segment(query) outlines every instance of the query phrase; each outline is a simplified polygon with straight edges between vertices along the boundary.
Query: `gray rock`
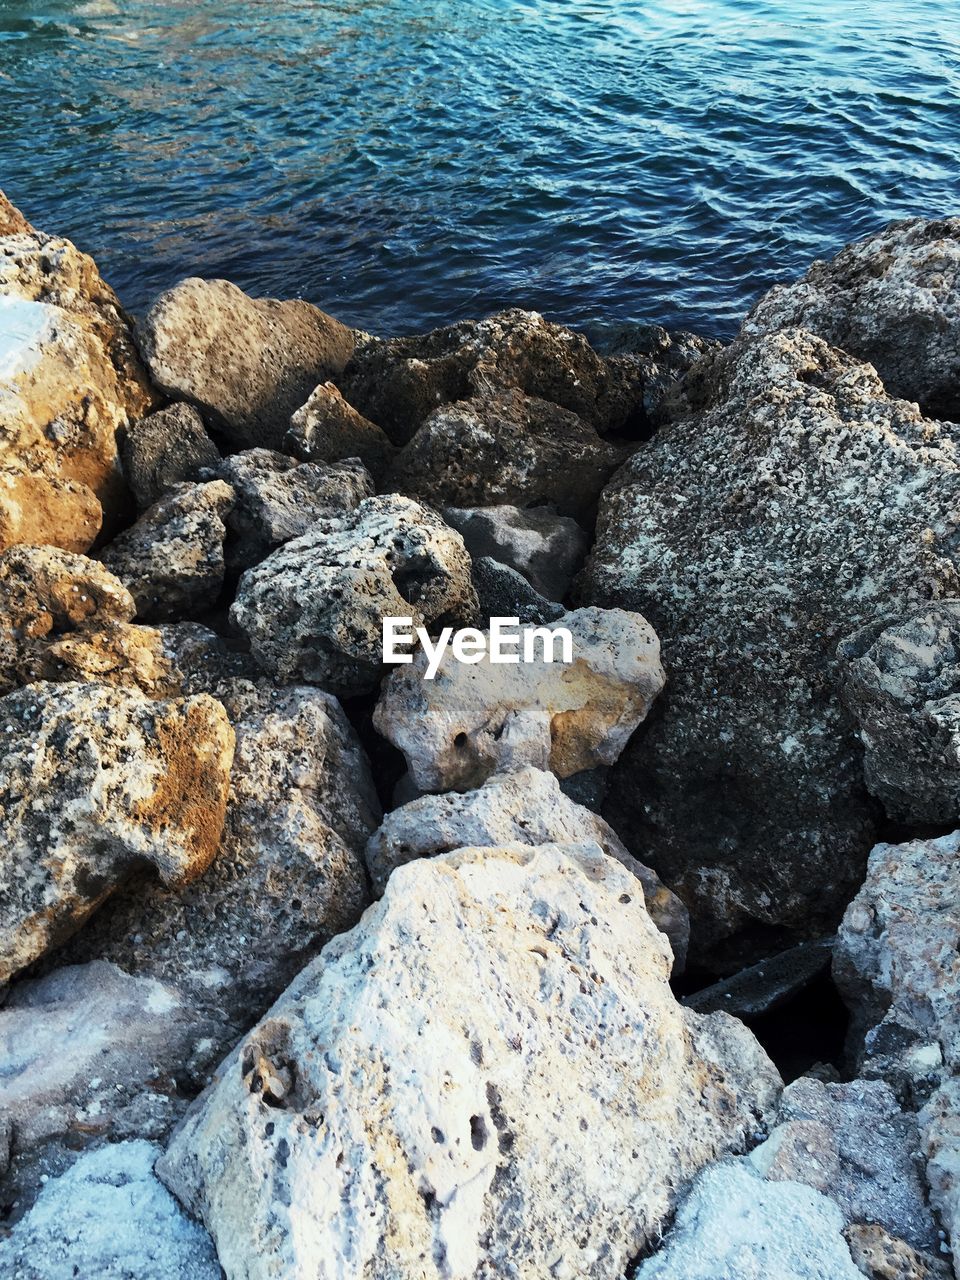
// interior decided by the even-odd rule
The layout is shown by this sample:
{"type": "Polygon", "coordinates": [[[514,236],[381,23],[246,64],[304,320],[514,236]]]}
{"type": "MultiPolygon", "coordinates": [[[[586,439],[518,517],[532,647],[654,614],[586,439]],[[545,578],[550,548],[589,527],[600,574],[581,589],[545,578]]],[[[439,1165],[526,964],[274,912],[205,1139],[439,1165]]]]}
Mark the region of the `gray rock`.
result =
{"type": "Polygon", "coordinates": [[[926,1170],[931,1205],[939,1214],[954,1246],[953,1253],[953,1271],[956,1276],[960,1270],[960,1251],[955,1247],[960,1238],[960,1168],[960,1079],[954,1076],[937,1090],[920,1113],[919,1121],[922,1137],[922,1153],[926,1161],[926,1170]]]}
{"type": "Polygon", "coordinates": [[[685,907],[662,883],[653,871],[636,860],[609,825],[589,810],[565,797],[554,774],[527,767],[514,773],[494,775],[477,790],[425,796],[392,811],[368,841],[364,855],[375,895],[380,895],[395,868],[421,857],[431,857],[468,846],[496,846],[514,843],[527,844],[596,842],[606,854],[620,861],[640,881],[647,910],[654,923],[669,938],[674,956],[674,976],[683,970],[689,938],[689,920],[685,907]]]}
{"type": "Polygon", "coordinates": [[[201,417],[193,407],[185,403],[177,403],[132,423],[119,437],[119,447],[124,477],[133,494],[140,513],[150,507],[175,485],[199,480],[202,469],[216,467],[220,459],[219,451],[207,434],[201,417]]]}
{"type": "Polygon", "coordinates": [[[495,617],[517,617],[522,624],[542,625],[558,620],[566,611],[563,605],[546,599],[533,589],[527,580],[515,570],[487,556],[472,560],[472,578],[478,599],[478,613],[482,621],[495,617]]]}
{"type": "Polygon", "coordinates": [[[355,333],[307,302],[252,299],[228,281],[188,278],[159,296],[137,331],[139,344],[155,384],[171,397],[197,405],[208,424],[233,447],[280,447],[293,413],[302,406],[317,384],[340,374],[354,350],[355,333]]]}
{"type": "Polygon", "coordinates": [[[831,262],[816,261],[803,278],[794,284],[775,287],[764,296],[744,323],[743,334],[754,335],[798,325],[875,366],[889,394],[918,402],[929,416],[960,422],[960,217],[934,220],[912,219],[891,224],[882,231],[844,248],[831,262]]]}
{"type": "Polygon", "coordinates": [[[516,390],[459,402],[435,410],[397,456],[385,483],[398,491],[437,505],[464,507],[510,504],[521,506],[553,504],[560,513],[590,522],[603,486],[629,451],[600,438],[595,429],[575,414],[548,401],[535,399],[516,390]]]}
{"type": "Polygon", "coordinates": [[[374,494],[372,477],[356,458],[328,465],[321,463],[298,463],[291,457],[267,449],[253,449],[231,456],[217,468],[216,475],[230,485],[235,501],[225,517],[228,531],[225,553],[228,568],[243,569],[256,564],[277,547],[305,533],[317,519],[352,510],[365,498],[374,494]]]}
{"type": "Polygon", "coordinates": [[[222,706],[208,696],[168,702],[152,701],[138,691],[92,684],[35,684],[0,700],[0,984],[75,931],[131,871],[150,865],[170,887],[184,885],[204,872],[216,852],[222,830],[235,738],[222,706]]]}
{"type": "Polygon", "coordinates": [[[843,680],[843,699],[859,725],[864,747],[864,772],[868,789],[881,801],[890,817],[901,822],[943,824],[960,821],[960,600],[947,600],[920,606],[898,620],[883,619],[860,630],[839,646],[839,658],[848,665],[843,680]]]}
{"type": "Polygon", "coordinates": [[[215,604],[223,585],[225,570],[224,547],[227,513],[235,500],[232,489],[220,479],[209,483],[176,486],[101,552],[102,562],[129,590],[137,605],[137,617],[147,621],[176,620],[205,613],[215,604]]]}
{"type": "Polygon", "coordinates": [[[615,772],[605,814],[616,828],[636,832],[637,846],[690,907],[699,957],[720,968],[758,931],[771,952],[831,931],[860,879],[879,815],[862,779],[862,748],[838,696],[837,643],[874,617],[960,591],[954,515],[960,506],[960,459],[952,431],[922,418],[914,406],[888,398],[873,370],[798,330],[739,344],[719,361],[706,410],[664,429],[625,466],[604,494],[595,549],[579,583],[581,600],[642,611],[661,634],[670,683],[654,721],[633,742],[615,772]]]}
{"type": "Polygon", "coordinates": [[[222,1065],[212,1086],[195,1104],[156,1167],[160,1178],[211,1231],[227,1274],[252,1280],[279,1274],[338,1280],[518,1274],[607,1278],[617,1275],[662,1229],[685,1182],[716,1157],[741,1150],[777,1100],[780,1079],[749,1031],[719,1014],[705,1019],[680,1010],[669,989],[670,949],[645,912],[632,874],[594,846],[463,850],[400,867],[356,929],[327,946],[222,1065]]]}
{"type": "Polygon", "coordinates": [[[740,971],[735,975],[698,991],[683,1000],[685,1006],[704,1013],[722,1010],[737,1018],[749,1020],[775,1010],[807,987],[817,977],[829,968],[832,955],[832,939],[801,944],[740,971]]]}
{"type": "Polygon", "coordinates": [[[316,521],[306,534],[286,544],[242,576],[231,614],[232,623],[249,639],[251,650],[266,673],[281,681],[300,679],[321,685],[334,693],[360,693],[375,689],[381,677],[382,619],[387,616],[412,617],[415,625],[472,620],[478,607],[470,576],[470,562],[460,535],[445,525],[436,513],[396,494],[365,499],[354,511],[316,521]]]}
{"type": "Polygon", "coordinates": [[[395,443],[406,444],[423,421],[442,404],[515,389],[568,410],[603,431],[620,431],[635,415],[643,393],[636,370],[599,357],[580,334],[544,320],[538,313],[512,309],[478,321],[466,321],[422,335],[384,340],[371,337],[360,343],[338,385],[352,405],[383,429],[395,443]]]}
{"type": "Polygon", "coordinates": [[[317,386],[307,401],[293,416],[282,446],[285,451],[304,461],[333,462],[348,458],[358,458],[376,479],[382,479],[395,453],[395,448],[382,430],[350,405],[331,381],[317,386]]]}
{"type": "Polygon", "coordinates": [[[589,548],[589,540],[584,530],[572,519],[560,516],[550,507],[538,507],[521,510],[511,505],[481,508],[446,508],[443,513],[445,521],[459,531],[472,558],[490,557],[520,572],[535,590],[550,600],[562,601],[568,593],[574,576],[582,566],[589,548]]]}
{"type": "Polygon", "coordinates": [[[610,365],[631,370],[641,389],[640,412],[633,424],[633,434],[649,434],[654,429],[677,416],[676,393],[681,382],[693,366],[705,356],[715,354],[723,348],[718,341],[704,338],[689,331],[669,331],[658,325],[632,325],[607,334],[602,348],[610,365]]]}

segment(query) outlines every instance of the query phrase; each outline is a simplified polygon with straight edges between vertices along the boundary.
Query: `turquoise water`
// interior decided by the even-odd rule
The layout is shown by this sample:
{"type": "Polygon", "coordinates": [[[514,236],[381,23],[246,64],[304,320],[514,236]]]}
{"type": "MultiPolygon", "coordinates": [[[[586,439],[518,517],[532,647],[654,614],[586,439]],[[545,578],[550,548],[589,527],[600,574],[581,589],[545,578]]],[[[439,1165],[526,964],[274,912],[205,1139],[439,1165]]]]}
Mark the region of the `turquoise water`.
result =
{"type": "Polygon", "coordinates": [[[676,0],[654,4],[561,0],[361,0],[341,4],[311,0],[0,0],[0,183],[38,225],[68,234],[96,255],[106,275],[134,310],[184,274],[224,275],[255,293],[307,297],[351,323],[386,332],[405,331],[521,303],[596,332],[612,323],[650,320],[728,335],[756,293],[892,217],[960,211],[960,11],[955,2],[826,4],[802,0],[676,0]]]}

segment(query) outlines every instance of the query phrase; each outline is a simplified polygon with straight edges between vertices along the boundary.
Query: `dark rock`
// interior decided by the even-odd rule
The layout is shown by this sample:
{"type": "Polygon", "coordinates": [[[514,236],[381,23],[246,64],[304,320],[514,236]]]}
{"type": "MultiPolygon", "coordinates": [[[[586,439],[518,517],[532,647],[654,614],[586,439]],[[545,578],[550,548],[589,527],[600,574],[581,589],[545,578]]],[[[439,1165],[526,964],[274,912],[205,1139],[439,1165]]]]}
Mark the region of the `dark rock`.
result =
{"type": "Polygon", "coordinates": [[[550,507],[519,508],[507,505],[481,508],[446,508],[443,513],[445,521],[460,532],[472,558],[490,557],[521,573],[536,591],[550,600],[561,601],[567,594],[574,576],[582,566],[589,547],[588,535],[574,520],[559,515],[550,507]]]}
{"type": "Polygon", "coordinates": [[[700,990],[684,999],[682,1003],[700,1013],[722,1011],[742,1020],[756,1018],[781,1006],[805,988],[829,967],[832,955],[832,939],[801,944],[741,971],[732,977],[700,990]]]}
{"type": "Polygon", "coordinates": [[[480,617],[485,620],[494,617],[517,617],[522,624],[544,625],[557,620],[565,613],[564,606],[541,596],[519,572],[489,557],[482,557],[473,561],[472,576],[478,599],[480,617]]]}
{"type": "Polygon", "coordinates": [[[155,503],[175,484],[199,480],[201,469],[216,467],[220,459],[219,451],[207,434],[199,413],[190,405],[178,403],[150,415],[132,424],[119,438],[120,455],[125,478],[141,512],[155,503]]]}

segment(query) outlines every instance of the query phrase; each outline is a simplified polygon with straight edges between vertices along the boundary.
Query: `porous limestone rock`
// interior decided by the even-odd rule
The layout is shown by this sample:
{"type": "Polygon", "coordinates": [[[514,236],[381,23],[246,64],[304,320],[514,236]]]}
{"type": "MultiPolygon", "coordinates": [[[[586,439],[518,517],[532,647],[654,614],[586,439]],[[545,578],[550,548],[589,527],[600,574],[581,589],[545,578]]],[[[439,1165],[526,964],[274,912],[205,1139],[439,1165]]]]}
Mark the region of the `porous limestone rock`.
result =
{"type": "Polygon", "coordinates": [[[280,690],[237,681],[224,702],[236,732],[236,747],[222,839],[215,859],[199,880],[176,891],[141,875],[118,892],[68,945],[64,956],[71,961],[102,957],[133,973],[172,983],[221,1024],[206,1054],[219,1057],[331,938],[353,926],[369,901],[362,849],[382,816],[367,759],[337,700],[317,689],[292,687],[280,690]]]}
{"type": "Polygon", "coordinates": [[[338,693],[358,693],[375,689],[381,676],[382,619],[387,616],[412,617],[415,626],[473,621],[477,604],[470,576],[470,560],[460,536],[434,512],[409,499],[393,495],[364,499],[354,511],[316,521],[307,533],[284,545],[242,576],[230,619],[249,640],[252,652],[265,671],[278,680],[306,680],[338,693]]]}
{"type": "Polygon", "coordinates": [[[590,522],[604,484],[627,455],[628,449],[602,439],[593,427],[573,413],[547,401],[510,391],[445,405],[432,413],[396,458],[385,483],[390,488],[439,505],[466,507],[504,504],[522,506],[552,504],[563,514],[590,522]]]}
{"type": "Polygon", "coordinates": [[[81,553],[90,547],[103,525],[114,525],[127,500],[117,455],[116,432],[151,409],[156,400],[133,344],[128,319],[92,261],[69,241],[37,232],[5,202],[0,250],[0,548],[19,543],[48,543],[81,553]]]}
{"type": "Polygon", "coordinates": [[[884,618],[863,628],[839,646],[839,658],[847,664],[843,679],[843,699],[858,723],[864,747],[864,774],[869,791],[880,799],[889,816],[900,822],[942,824],[960,822],[960,600],[946,600],[921,606],[899,619],[884,618]]]}
{"type": "Polygon", "coordinates": [[[227,564],[232,569],[244,569],[256,564],[277,547],[305,533],[317,519],[354,509],[363,499],[374,494],[372,477],[356,459],[333,463],[298,463],[294,458],[268,449],[252,449],[229,457],[217,468],[216,475],[230,485],[235,501],[226,516],[228,535],[225,550],[227,564]]]}
{"type": "Polygon", "coordinates": [[[735,1020],[684,1013],[669,992],[669,946],[649,921],[634,876],[594,845],[465,850],[401,867],[355,930],[329,944],[221,1066],[212,1085],[189,1112],[157,1166],[158,1175],[213,1235],[222,1264],[233,1280],[308,1273],[317,1280],[513,1276],[520,1280],[562,1275],[590,1278],[613,1277],[661,1230],[685,1181],[716,1157],[742,1149],[778,1096],[779,1078],[753,1037],[735,1020]]]}
{"type": "Polygon", "coordinates": [[[176,484],[198,481],[203,468],[215,468],[220,460],[219,452],[205,430],[202,418],[193,406],[180,402],[155,412],[133,423],[120,436],[120,454],[124,475],[141,513],[150,507],[176,484]]]}
{"type": "Polygon", "coordinates": [[[862,1280],[863,1273],[854,1263],[844,1238],[842,1214],[831,1200],[810,1187],[792,1183],[765,1182],[743,1161],[729,1161],[708,1168],[700,1175],[678,1211],[676,1221],[661,1250],[636,1268],[635,1280],[773,1280],[862,1280]]]}
{"type": "Polygon", "coordinates": [[[187,697],[205,692],[222,701],[230,696],[240,683],[246,685],[262,679],[262,673],[253,658],[234,639],[228,640],[200,624],[191,622],[161,623],[156,629],[161,638],[163,655],[175,673],[179,693],[187,697]]]}
{"type": "Polygon", "coordinates": [[[333,382],[325,382],[316,387],[305,404],[294,413],[281,447],[303,461],[333,462],[348,458],[359,458],[376,479],[383,477],[395,452],[395,447],[379,427],[354,409],[344,398],[333,382]]]}
{"type": "Polygon", "coordinates": [[[216,853],[222,828],[235,738],[222,705],[207,696],[164,702],[152,701],[138,691],[93,684],[34,684],[0,699],[0,983],[75,931],[133,869],[151,864],[169,886],[188,884],[205,870],[216,853]]]}
{"type": "Polygon", "coordinates": [[[170,396],[197,405],[208,424],[234,448],[280,446],[294,411],[301,407],[317,384],[340,373],[353,352],[355,333],[313,305],[301,300],[252,299],[228,281],[188,278],[160,295],[139,327],[137,338],[155,384],[170,396]]]}
{"type": "Polygon", "coordinates": [[[159,1149],[147,1141],[122,1142],[85,1155],[64,1176],[47,1184],[32,1211],[0,1244],[0,1270],[11,1280],[74,1280],[78,1277],[104,1280],[219,1280],[222,1275],[211,1240],[199,1225],[189,1219],[152,1173],[159,1149]]]}
{"type": "Polygon", "coordinates": [[[379,425],[398,444],[406,443],[429,414],[442,404],[512,389],[565,408],[603,431],[625,429],[639,410],[643,390],[636,370],[599,357],[581,335],[546,320],[536,312],[511,309],[477,322],[469,320],[422,335],[388,339],[368,338],[360,343],[338,384],[352,405],[379,425]]]}
{"type": "Polygon", "coordinates": [[[960,422],[960,217],[933,220],[913,219],[893,223],[879,232],[846,247],[831,262],[816,261],[799,282],[776,286],[763,297],[743,324],[743,333],[750,336],[797,325],[874,366],[890,395],[918,402],[929,416],[960,422]]]}
{"type": "MultiPolygon", "coordinates": [[[[568,630],[572,638],[573,664],[557,661],[543,662],[539,643],[535,649],[538,661],[495,665],[486,653],[476,664],[457,663],[448,647],[435,679],[425,680],[426,654],[418,650],[412,664],[394,667],[386,682],[374,715],[374,727],[402,751],[415,784],[423,791],[464,790],[478,785],[499,770],[531,765],[565,777],[616,760],[665,683],[657,634],[641,615],[622,610],[587,608],[565,613],[551,626],[568,630]]],[[[533,628],[519,628],[521,637],[535,633],[533,628]]]]}
{"type": "Polygon", "coordinates": [[[910,1245],[889,1233],[879,1225],[862,1223],[846,1227],[843,1233],[855,1265],[871,1280],[948,1280],[954,1274],[945,1259],[916,1251],[910,1245]]]}
{"type": "Polygon", "coordinates": [[[844,915],[835,947],[834,978],[852,1014],[851,1045],[859,1061],[859,1074],[887,1078],[898,1090],[906,1090],[922,1100],[948,1074],[960,1072],[960,831],[938,839],[919,839],[897,845],[880,843],[870,854],[866,881],[844,915]]]}
{"type": "Polygon", "coordinates": [[[128,588],[136,603],[138,618],[148,621],[177,620],[207,612],[216,602],[223,585],[225,570],[224,542],[226,537],[226,519],[235,499],[232,488],[221,479],[209,483],[177,485],[100,552],[104,564],[128,588]]]}
{"type": "Polygon", "coordinates": [[[431,857],[467,846],[497,846],[507,844],[581,843],[593,841],[628,868],[641,882],[646,908],[655,925],[669,938],[674,954],[674,974],[682,972],[689,938],[689,919],[683,904],[662,883],[654,872],[636,860],[604,820],[564,795],[555,775],[529,766],[512,773],[496,774],[476,790],[423,796],[391,812],[366,844],[365,857],[374,893],[381,895],[393,870],[417,858],[431,857]]]}
{"type": "Polygon", "coordinates": [[[0,1012],[0,1108],[10,1124],[10,1167],[3,1170],[2,1197],[17,1218],[28,1208],[43,1180],[64,1170],[85,1146],[135,1136],[163,1139],[204,1082],[219,1021],[203,1014],[176,987],[144,977],[133,977],[109,963],[98,962],[57,968],[40,978],[15,982],[0,1012]]]}
{"type": "Polygon", "coordinates": [[[566,611],[562,604],[548,600],[537,592],[523,576],[513,568],[486,555],[472,560],[472,578],[478,601],[478,617],[482,620],[515,617],[522,623],[541,625],[557,621],[566,611]]]}
{"type": "Polygon", "coordinates": [[[505,505],[481,508],[446,508],[443,513],[445,521],[459,531],[472,558],[491,557],[520,572],[537,591],[549,600],[561,601],[567,594],[574,576],[582,566],[589,547],[589,540],[584,530],[572,519],[558,515],[551,507],[520,508],[505,505]]]}
{"type": "Polygon", "coordinates": [[[725,354],[705,411],[664,428],[620,471],[603,496],[596,547],[579,581],[582,601],[643,611],[662,637],[670,684],[655,719],[633,742],[615,771],[605,814],[616,828],[630,831],[647,859],[690,907],[699,954],[719,967],[757,936],[769,952],[831,931],[860,879],[879,815],[862,779],[862,748],[838,696],[837,642],[871,619],[960,591],[955,530],[960,520],[960,456],[952,431],[921,417],[914,406],[888,398],[873,370],[799,330],[757,339],[725,354]]]}
{"type": "Polygon", "coordinates": [[[938,1089],[920,1112],[919,1122],[922,1138],[922,1153],[926,1161],[926,1172],[931,1204],[938,1213],[954,1245],[953,1258],[954,1275],[960,1277],[960,1251],[956,1247],[956,1242],[960,1241],[960,1078],[953,1076],[938,1089]]]}

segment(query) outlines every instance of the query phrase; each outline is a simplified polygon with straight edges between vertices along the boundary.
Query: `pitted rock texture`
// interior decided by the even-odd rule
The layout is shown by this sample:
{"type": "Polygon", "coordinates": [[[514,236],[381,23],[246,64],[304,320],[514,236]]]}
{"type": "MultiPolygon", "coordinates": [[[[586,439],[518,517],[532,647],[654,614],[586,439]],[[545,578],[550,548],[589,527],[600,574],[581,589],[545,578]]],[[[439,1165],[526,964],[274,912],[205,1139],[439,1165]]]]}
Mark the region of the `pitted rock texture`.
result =
{"type": "MultiPolygon", "coordinates": [[[[926,1173],[931,1205],[939,1214],[952,1243],[960,1239],[960,1111],[960,1078],[953,1076],[936,1091],[920,1113],[919,1124],[922,1136],[921,1152],[926,1162],[926,1173]]],[[[955,1277],[960,1271],[960,1259],[954,1246],[953,1253],[953,1268],[955,1277]]]]}
{"type": "Polygon", "coordinates": [[[609,365],[630,373],[641,389],[640,403],[629,425],[631,435],[647,438],[658,426],[673,419],[676,411],[675,393],[689,370],[705,356],[715,354],[721,350],[721,344],[688,331],[668,331],[660,325],[627,325],[610,333],[602,345],[609,365]]]}
{"type": "Polygon", "coordinates": [[[6,204],[5,231],[0,241],[0,548],[19,543],[48,543],[81,553],[90,547],[103,525],[114,526],[128,500],[117,457],[116,432],[152,408],[156,397],[134,347],[127,315],[91,260],[70,242],[35,231],[6,204]]]}
{"type": "Polygon", "coordinates": [[[565,606],[540,595],[518,571],[488,556],[482,556],[472,561],[472,579],[477,594],[479,619],[486,620],[498,617],[508,618],[515,617],[522,623],[540,625],[557,621],[566,611],[565,606]]]}
{"type": "Polygon", "coordinates": [[[854,1262],[869,1280],[950,1280],[954,1273],[946,1259],[919,1252],[904,1241],[888,1233],[883,1227],[873,1224],[856,1224],[845,1229],[843,1233],[854,1262]]]}
{"type": "Polygon", "coordinates": [[[316,387],[305,404],[294,413],[282,445],[283,450],[304,461],[334,462],[349,458],[358,458],[376,479],[382,478],[396,451],[390,440],[379,427],[354,409],[344,398],[334,383],[326,382],[316,387]]]}
{"type": "Polygon", "coordinates": [[[894,1087],[923,1100],[944,1077],[960,1071],[960,831],[939,839],[911,841],[900,845],[880,844],[870,854],[866,881],[844,914],[835,949],[834,978],[852,1014],[851,1046],[859,1059],[859,1075],[887,1078],[894,1087]]]}
{"type": "MultiPolygon", "coordinates": [[[[374,726],[403,752],[415,785],[425,792],[474,788],[497,771],[530,765],[553,772],[562,778],[615,761],[661,691],[665,680],[657,634],[641,615],[620,610],[584,609],[563,614],[551,627],[567,629],[572,637],[573,663],[563,664],[559,645],[554,646],[556,661],[544,662],[541,655],[550,642],[535,644],[536,661],[510,665],[492,663],[488,652],[475,664],[458,663],[448,648],[435,679],[424,679],[428,659],[420,649],[411,664],[395,667],[387,679],[374,715],[374,726]]],[[[519,628],[521,637],[535,634],[535,628],[519,628]]],[[[524,649],[522,637],[514,652],[524,649]]]]}
{"type": "Polygon", "coordinates": [[[634,877],[595,845],[463,851],[402,866],[355,930],[327,946],[227,1060],[178,1130],[157,1167],[160,1178],[213,1234],[226,1273],[237,1279],[308,1272],[318,1280],[514,1276],[521,1280],[559,1274],[608,1280],[660,1231],[685,1181],[716,1157],[742,1148],[777,1099],[779,1078],[751,1034],[731,1019],[683,1014],[668,988],[669,947],[648,919],[634,877]]]}
{"type": "Polygon", "coordinates": [[[476,790],[423,796],[391,812],[366,844],[365,857],[375,895],[381,895],[393,870],[417,858],[431,857],[469,846],[594,842],[633,873],[641,883],[647,911],[656,926],[669,938],[674,955],[674,975],[683,969],[689,938],[689,919],[683,904],[664,886],[655,873],[637,861],[604,820],[564,795],[555,775],[528,766],[513,773],[495,775],[476,790]]]}
{"type": "Polygon", "coordinates": [[[312,688],[271,689],[237,681],[225,702],[236,732],[236,747],[222,839],[216,857],[203,876],[178,891],[141,876],[126,885],[69,944],[64,956],[71,961],[102,957],[129,971],[172,983],[222,1024],[206,1048],[206,1061],[220,1056],[331,938],[355,925],[369,900],[362,849],[382,816],[368,763],[358,739],[334,697],[312,688]]]}
{"type": "Polygon", "coordinates": [[[220,1280],[221,1272],[212,1243],[203,1229],[187,1217],[151,1171],[160,1149],[147,1141],[130,1141],[108,1146],[84,1156],[67,1174],[47,1184],[32,1211],[0,1245],[0,1270],[12,1280],[75,1280],[79,1277],[115,1280],[220,1280]]]}
{"type": "Polygon", "coordinates": [[[960,821],[960,600],[947,600],[919,607],[901,619],[882,619],[865,627],[840,645],[839,658],[848,665],[843,678],[843,699],[859,725],[864,747],[864,771],[867,786],[894,820],[916,824],[946,824],[960,821]]]}
{"type": "Polygon", "coordinates": [[[277,547],[305,533],[317,519],[354,509],[365,498],[374,494],[372,477],[356,459],[331,464],[301,463],[286,455],[266,449],[252,449],[229,457],[217,468],[216,475],[230,486],[234,495],[233,505],[226,515],[228,534],[225,551],[228,566],[232,569],[248,568],[262,560],[277,547]]]}
{"type": "Polygon", "coordinates": [[[128,588],[136,603],[138,618],[147,621],[179,620],[207,612],[216,602],[224,583],[226,520],[235,498],[232,488],[221,479],[207,483],[176,486],[103,550],[100,557],[109,570],[128,588]]]}
{"type": "Polygon", "coordinates": [[[553,504],[560,513],[591,523],[601,489],[630,450],[602,439],[595,429],[575,414],[548,401],[533,398],[516,390],[458,402],[435,410],[397,456],[385,483],[391,488],[437,505],[463,507],[502,505],[530,506],[553,504]]]}
{"type": "Polygon", "coordinates": [[[279,449],[293,413],[303,405],[317,384],[340,373],[353,352],[355,333],[307,302],[252,299],[228,281],[189,278],[159,296],[137,331],[141,350],[156,385],[172,398],[188,401],[199,409],[208,425],[234,448],[262,446],[279,449]]]}
{"type": "Polygon", "coordinates": [[[473,560],[487,556],[506,564],[523,575],[533,588],[549,600],[562,601],[567,594],[574,576],[582,566],[589,548],[589,540],[584,530],[574,520],[559,515],[550,507],[520,508],[507,505],[481,508],[446,508],[443,513],[445,521],[460,532],[473,560]]]}
{"type": "Polygon", "coordinates": [[[470,560],[461,538],[432,511],[398,494],[365,499],[354,511],[316,521],[306,534],[286,544],[242,576],[231,614],[232,623],[248,638],[253,654],[266,673],[281,681],[302,679],[343,695],[375,690],[381,676],[383,617],[412,617],[415,627],[472,622],[478,606],[470,575],[470,560]]]}
{"type": "Polygon", "coordinates": [[[156,703],[137,691],[96,684],[34,684],[0,699],[0,983],[73,933],[134,869],[151,865],[168,886],[185,885],[203,873],[216,853],[223,824],[235,738],[223,707],[208,696],[156,703]]]}
{"type": "Polygon", "coordinates": [[[838,696],[837,643],[870,619],[960,590],[955,530],[960,519],[960,456],[951,430],[921,417],[914,406],[888,398],[873,370],[799,330],[759,339],[730,354],[714,385],[714,407],[664,429],[625,466],[604,494],[594,555],[579,580],[584,602],[642,610],[662,637],[670,684],[654,723],[631,744],[612,783],[606,814],[615,827],[634,832],[644,855],[690,907],[698,946],[719,965],[743,936],[760,930],[770,950],[830,932],[860,879],[879,813],[862,782],[862,748],[838,696]]]}
{"type": "Polygon", "coordinates": [[[145,511],[177,484],[198,481],[203,468],[215,468],[220,460],[220,453],[206,432],[202,419],[196,409],[185,403],[177,403],[132,423],[120,437],[120,455],[125,479],[133,494],[140,512],[145,511]]]}
{"type": "Polygon", "coordinates": [[[755,307],[743,325],[742,333],[751,336],[797,325],[875,366],[889,394],[919,403],[929,416],[960,422],[960,217],[937,220],[912,219],[891,224],[879,233],[845,247],[831,262],[816,261],[803,278],[792,285],[775,286],[755,307]]]}
{"type": "Polygon", "coordinates": [[[10,1126],[10,1168],[4,1171],[2,1193],[6,1206],[15,1201],[15,1216],[21,1216],[35,1197],[43,1178],[61,1173],[84,1147],[127,1137],[165,1138],[205,1080],[204,1069],[209,1063],[208,1037],[218,1028],[215,1018],[203,1017],[176,987],[143,977],[133,977],[110,964],[99,962],[57,968],[40,978],[15,982],[0,1012],[0,1053],[4,1066],[0,1079],[0,1107],[10,1126]]]}
{"type": "Polygon", "coordinates": [[[513,308],[480,321],[466,321],[422,335],[388,339],[369,338],[359,343],[352,359],[338,385],[352,405],[378,425],[399,445],[408,442],[422,422],[440,405],[513,389],[566,409],[603,431],[621,431],[633,421],[642,401],[642,385],[636,370],[599,357],[580,334],[545,320],[537,313],[513,308]]]}

